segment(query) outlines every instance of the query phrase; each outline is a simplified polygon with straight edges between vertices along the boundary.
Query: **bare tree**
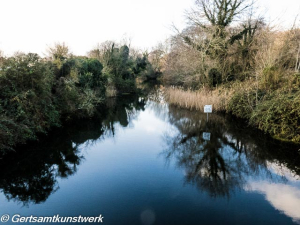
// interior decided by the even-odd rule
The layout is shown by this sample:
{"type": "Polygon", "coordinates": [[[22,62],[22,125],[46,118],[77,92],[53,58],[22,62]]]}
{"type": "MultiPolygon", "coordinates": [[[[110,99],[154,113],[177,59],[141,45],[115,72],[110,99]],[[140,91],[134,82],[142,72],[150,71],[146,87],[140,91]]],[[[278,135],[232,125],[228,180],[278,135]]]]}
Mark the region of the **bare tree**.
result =
{"type": "Polygon", "coordinates": [[[300,42],[299,40],[299,44],[296,56],[295,71],[295,72],[299,72],[300,70],[300,42]]]}
{"type": "Polygon", "coordinates": [[[155,46],[149,54],[148,57],[149,60],[152,65],[153,68],[156,73],[160,73],[162,69],[164,62],[163,63],[165,52],[166,54],[166,48],[164,44],[162,43],[160,43],[156,46],[155,46]]]}
{"type": "Polygon", "coordinates": [[[48,58],[52,59],[57,68],[60,69],[64,63],[62,62],[70,56],[71,56],[70,50],[69,48],[64,42],[62,43],[56,42],[58,43],[54,43],[54,46],[51,46],[46,49],[46,50],[48,57],[48,58]]]}
{"type": "Polygon", "coordinates": [[[62,60],[67,58],[70,54],[70,50],[69,48],[64,42],[62,43],[56,42],[53,47],[48,47],[47,52],[50,57],[54,60],[62,60]]]}
{"type": "Polygon", "coordinates": [[[224,28],[231,24],[235,18],[245,11],[246,9],[251,7],[254,4],[248,0],[196,0],[196,4],[197,8],[188,14],[188,19],[192,22],[201,26],[211,25],[212,26],[217,26],[221,28],[224,28]]]}
{"type": "Polygon", "coordinates": [[[113,53],[113,48],[117,46],[117,44],[113,41],[106,41],[100,44],[97,44],[97,45],[94,49],[87,53],[89,57],[98,59],[103,65],[107,65],[109,57],[110,56],[108,55],[113,53]]]}

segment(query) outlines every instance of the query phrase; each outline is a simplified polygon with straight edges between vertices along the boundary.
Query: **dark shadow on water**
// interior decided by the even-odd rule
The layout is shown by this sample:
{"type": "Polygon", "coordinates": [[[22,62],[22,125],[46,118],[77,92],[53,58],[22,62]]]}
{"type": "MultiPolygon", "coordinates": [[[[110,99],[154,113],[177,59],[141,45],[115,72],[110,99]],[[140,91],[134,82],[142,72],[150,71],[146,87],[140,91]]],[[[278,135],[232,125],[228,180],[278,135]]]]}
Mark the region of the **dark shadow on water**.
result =
{"type": "Polygon", "coordinates": [[[67,178],[75,174],[80,164],[84,159],[79,146],[91,144],[99,139],[111,137],[115,135],[115,125],[118,123],[124,127],[128,126],[137,115],[138,111],[144,110],[145,104],[144,100],[135,95],[108,100],[106,105],[102,106],[99,110],[98,114],[92,119],[79,120],[66,125],[62,128],[58,128],[52,131],[46,136],[41,136],[38,141],[32,142],[22,146],[18,146],[14,151],[7,152],[0,160],[0,188],[8,200],[20,202],[25,205],[43,203],[53,193],[59,188],[57,178],[67,178]]]}
{"type": "Polygon", "coordinates": [[[85,160],[82,151],[82,146],[87,146],[107,138],[117,137],[118,131],[116,127],[131,128],[139,113],[146,109],[154,111],[156,116],[160,118],[172,126],[172,132],[164,134],[165,149],[161,154],[167,162],[175,160],[177,166],[185,170],[185,183],[195,185],[202,192],[208,193],[212,198],[221,197],[230,198],[231,195],[240,190],[246,185],[249,178],[255,179],[266,178],[276,182],[285,182],[284,177],[274,176],[269,169],[269,164],[273,163],[288,168],[295,176],[300,174],[300,157],[298,151],[299,147],[276,141],[256,130],[251,129],[235,119],[227,116],[211,114],[207,123],[205,114],[171,107],[164,103],[160,93],[151,92],[149,87],[149,91],[136,95],[109,99],[106,104],[99,109],[99,113],[92,119],[83,120],[70,123],[61,128],[51,131],[49,135],[40,137],[39,141],[18,147],[15,152],[9,152],[0,159],[0,188],[8,200],[19,202],[25,205],[34,204],[45,202],[50,195],[59,189],[58,178],[68,178],[76,173],[80,164],[85,160]]]}

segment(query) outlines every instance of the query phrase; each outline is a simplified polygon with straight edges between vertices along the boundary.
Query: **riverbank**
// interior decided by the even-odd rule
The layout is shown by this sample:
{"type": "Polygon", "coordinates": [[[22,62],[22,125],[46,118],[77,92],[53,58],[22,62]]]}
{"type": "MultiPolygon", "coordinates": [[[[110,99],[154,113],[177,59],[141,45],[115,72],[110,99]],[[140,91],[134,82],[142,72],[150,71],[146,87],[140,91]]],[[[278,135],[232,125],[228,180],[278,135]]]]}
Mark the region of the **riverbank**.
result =
{"type": "Polygon", "coordinates": [[[110,224],[140,224],[140,216],[145,207],[156,209],[156,224],[183,224],[173,216],[180,211],[180,216],[188,219],[187,224],[194,225],[205,218],[207,224],[222,224],[226,219],[226,224],[234,224],[237,220],[242,222],[245,215],[256,215],[247,217],[247,221],[252,224],[259,224],[261,220],[266,224],[293,224],[292,219],[298,218],[298,214],[292,214],[285,209],[290,205],[272,205],[281,196],[298,202],[300,166],[299,146],[289,145],[270,138],[262,133],[248,127],[231,117],[215,113],[206,121],[206,114],[167,105],[159,98],[161,90],[145,97],[129,95],[106,99],[106,109],[99,117],[72,122],[50,132],[37,141],[26,144],[0,157],[0,183],[1,197],[0,212],[10,209],[8,213],[25,215],[30,209],[37,216],[43,216],[47,212],[54,215],[59,211],[61,216],[78,215],[88,215],[98,208],[110,224]],[[266,198],[265,194],[271,187],[274,198],[266,198]],[[215,218],[223,218],[219,222],[215,218]],[[246,209],[241,213],[240,208],[246,209]],[[212,211],[211,216],[207,210],[212,211]]]}
{"type": "Polygon", "coordinates": [[[64,122],[76,119],[91,118],[96,114],[99,107],[101,108],[108,97],[136,92],[136,77],[141,75],[147,70],[146,66],[151,67],[147,57],[141,54],[129,55],[132,50],[126,45],[119,45],[112,42],[108,42],[89,52],[89,57],[83,56],[76,56],[69,52],[69,48],[63,43],[58,43],[48,49],[48,56],[44,58],[34,53],[17,53],[12,56],[0,56],[0,152],[5,152],[13,149],[16,144],[23,144],[30,140],[36,140],[38,135],[47,133],[55,127],[62,126],[64,122]]]}
{"type": "Polygon", "coordinates": [[[212,89],[205,89],[205,88],[195,91],[182,89],[175,87],[169,87],[164,89],[165,97],[167,102],[172,105],[193,110],[197,110],[203,112],[204,105],[213,105],[213,112],[225,112],[246,120],[248,124],[261,130],[269,134],[273,137],[282,141],[286,141],[296,143],[300,143],[300,91],[297,89],[284,87],[272,92],[266,92],[261,89],[255,89],[255,85],[249,81],[247,82],[237,83],[212,89]]]}

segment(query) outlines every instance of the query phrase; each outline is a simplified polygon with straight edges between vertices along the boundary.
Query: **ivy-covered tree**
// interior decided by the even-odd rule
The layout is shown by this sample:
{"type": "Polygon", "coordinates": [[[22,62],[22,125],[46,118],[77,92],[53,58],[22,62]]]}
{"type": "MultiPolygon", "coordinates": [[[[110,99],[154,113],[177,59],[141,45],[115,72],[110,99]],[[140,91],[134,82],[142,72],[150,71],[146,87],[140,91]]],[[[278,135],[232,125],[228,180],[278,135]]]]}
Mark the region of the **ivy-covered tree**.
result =
{"type": "Polygon", "coordinates": [[[119,93],[128,93],[136,91],[135,78],[146,68],[145,61],[144,57],[135,57],[130,54],[130,48],[126,45],[119,46],[113,42],[105,42],[89,53],[90,57],[96,58],[102,63],[104,68],[103,71],[108,80],[108,89],[115,89],[119,93]]]}

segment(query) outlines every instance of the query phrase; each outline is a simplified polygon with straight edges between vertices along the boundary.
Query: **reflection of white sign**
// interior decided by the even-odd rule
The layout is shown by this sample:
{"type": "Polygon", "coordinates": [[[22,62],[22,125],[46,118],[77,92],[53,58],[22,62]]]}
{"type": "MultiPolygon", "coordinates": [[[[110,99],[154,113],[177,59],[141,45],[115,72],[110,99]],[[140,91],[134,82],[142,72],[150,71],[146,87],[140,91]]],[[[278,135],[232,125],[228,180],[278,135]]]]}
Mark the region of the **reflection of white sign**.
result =
{"type": "Polygon", "coordinates": [[[212,113],[212,105],[205,105],[204,108],[204,113],[212,113]]]}
{"type": "Polygon", "coordinates": [[[211,133],[205,132],[203,132],[203,139],[207,141],[211,141],[210,140],[211,133]]]}

